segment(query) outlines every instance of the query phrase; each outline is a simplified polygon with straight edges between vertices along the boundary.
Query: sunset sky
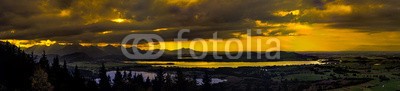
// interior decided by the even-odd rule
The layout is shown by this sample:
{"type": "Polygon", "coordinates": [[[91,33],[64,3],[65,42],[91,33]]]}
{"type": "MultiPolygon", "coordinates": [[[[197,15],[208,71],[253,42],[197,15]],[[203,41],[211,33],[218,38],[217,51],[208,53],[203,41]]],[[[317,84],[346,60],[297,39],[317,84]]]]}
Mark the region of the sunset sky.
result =
{"type": "MultiPolygon", "coordinates": [[[[281,49],[287,51],[400,51],[400,0],[0,0],[0,40],[5,41],[9,41],[21,47],[29,47],[35,45],[44,45],[49,46],[56,43],[63,45],[74,43],[80,43],[83,45],[96,45],[103,46],[109,44],[118,45],[126,35],[133,34],[157,34],[163,37],[167,42],[162,42],[168,45],[169,50],[177,49],[174,42],[169,42],[177,37],[178,30],[185,29],[190,29],[191,33],[187,33],[182,37],[191,39],[198,38],[211,39],[213,33],[218,32],[218,38],[221,38],[223,42],[231,38],[238,38],[242,41],[246,41],[247,38],[254,39],[260,39],[265,41],[271,38],[278,38],[281,43],[281,49]],[[261,29],[263,34],[255,35],[246,35],[246,29],[261,29]]],[[[225,46],[222,42],[216,51],[223,51],[225,46]]],[[[191,49],[201,50],[201,48],[196,47],[191,49]]],[[[208,43],[215,40],[207,40],[208,43]]],[[[237,47],[231,46],[233,50],[237,47]]],[[[254,47],[250,51],[255,51],[254,47]]]]}

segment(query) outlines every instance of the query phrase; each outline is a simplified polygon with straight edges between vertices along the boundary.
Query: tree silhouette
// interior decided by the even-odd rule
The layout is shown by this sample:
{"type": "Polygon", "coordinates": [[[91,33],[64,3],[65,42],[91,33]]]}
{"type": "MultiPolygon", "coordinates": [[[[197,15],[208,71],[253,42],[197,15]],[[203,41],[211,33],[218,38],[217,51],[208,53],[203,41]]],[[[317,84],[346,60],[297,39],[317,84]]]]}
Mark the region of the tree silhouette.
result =
{"type": "Polygon", "coordinates": [[[95,80],[94,79],[90,79],[89,81],[88,79],[87,86],[87,91],[98,91],[98,89],[99,91],[98,86],[95,80]]]}
{"type": "Polygon", "coordinates": [[[167,74],[165,78],[165,87],[164,85],[165,89],[163,90],[170,91],[174,91],[173,88],[173,82],[170,74],[167,74]]]}
{"type": "Polygon", "coordinates": [[[36,67],[35,71],[32,77],[31,78],[32,84],[31,82],[32,88],[32,90],[37,91],[47,91],[51,90],[51,86],[52,87],[50,83],[49,81],[48,83],[48,74],[40,67],[36,67]]]}
{"type": "Polygon", "coordinates": [[[153,85],[153,90],[156,91],[161,91],[162,87],[163,89],[165,79],[164,78],[164,73],[162,69],[158,69],[160,70],[157,70],[155,80],[154,78],[153,85]]]}
{"type": "Polygon", "coordinates": [[[147,77],[145,83],[144,82],[144,87],[146,90],[150,88],[152,84],[150,79],[151,78],[147,77]]]}
{"type": "MultiPolygon", "coordinates": [[[[107,74],[106,68],[103,62],[100,68],[98,76],[100,79],[98,84],[92,77],[85,77],[81,72],[81,71],[76,64],[74,70],[69,72],[68,66],[66,61],[64,60],[62,67],[61,67],[58,56],[53,59],[50,67],[49,61],[45,52],[44,51],[38,63],[34,63],[35,56],[26,54],[17,47],[8,43],[0,42],[0,58],[5,58],[0,61],[0,90],[13,91],[46,91],[50,90],[59,91],[69,91],[74,90],[81,91],[79,90],[90,91],[160,91],[186,91],[191,90],[195,91],[199,90],[194,79],[190,82],[188,81],[183,73],[180,69],[176,72],[175,78],[173,78],[171,74],[164,75],[164,70],[161,68],[156,71],[156,75],[157,75],[153,81],[148,77],[145,80],[142,74],[135,74],[133,77],[130,71],[128,74],[125,70],[122,75],[121,68],[117,68],[116,71],[115,77],[113,80],[113,86],[110,82],[110,78],[107,74]]],[[[211,86],[210,79],[207,73],[204,78],[205,80],[205,84],[209,83],[211,86]],[[206,77],[210,80],[207,82],[206,77]]],[[[206,90],[212,90],[210,89],[203,89],[206,90]]],[[[206,85],[202,86],[206,88],[206,85]]]]}
{"type": "Polygon", "coordinates": [[[132,83],[136,90],[145,90],[143,84],[144,86],[144,78],[142,74],[135,74],[134,78],[133,78],[131,83],[132,83]]]}
{"type": "Polygon", "coordinates": [[[40,68],[41,66],[44,70],[45,69],[46,72],[49,72],[50,69],[49,64],[49,60],[48,60],[45,52],[44,50],[41,58],[40,58],[39,62],[40,68]]]}
{"type": "Polygon", "coordinates": [[[99,75],[100,79],[99,86],[101,91],[109,91],[111,89],[110,80],[106,73],[107,71],[104,65],[104,63],[102,63],[102,67],[100,68],[99,75]]]}
{"type": "Polygon", "coordinates": [[[187,90],[186,86],[187,87],[186,85],[189,85],[187,80],[186,80],[184,75],[183,72],[179,69],[178,69],[177,73],[176,76],[177,74],[176,79],[177,87],[178,91],[185,91],[187,90]]]}
{"type": "Polygon", "coordinates": [[[144,82],[144,78],[142,74],[137,74],[139,75],[136,75],[134,82],[135,80],[135,83],[142,85],[144,82]]]}
{"type": "Polygon", "coordinates": [[[72,82],[73,80],[72,84],[73,82],[73,87],[71,87],[75,90],[80,90],[85,89],[85,81],[82,75],[81,74],[80,69],[79,71],[78,66],[75,66],[74,72],[73,74],[73,78],[72,82]]]}
{"type": "MultiPolygon", "coordinates": [[[[188,81],[189,86],[188,89],[189,90],[197,90],[197,82],[196,78],[197,80],[197,75],[193,75],[191,81],[188,81]]],[[[185,86],[186,86],[186,85],[185,84],[185,86]]]]}
{"type": "Polygon", "coordinates": [[[208,73],[209,72],[205,72],[205,73],[202,80],[203,83],[202,88],[203,91],[210,91],[211,89],[211,78],[208,73]]]}
{"type": "Polygon", "coordinates": [[[124,81],[127,80],[128,76],[128,73],[125,71],[122,72],[123,74],[122,78],[124,81]]]}
{"type": "Polygon", "coordinates": [[[59,62],[58,56],[56,56],[53,60],[53,61],[50,72],[49,73],[49,79],[52,84],[55,88],[53,89],[58,91],[61,90],[63,89],[61,88],[63,84],[64,83],[62,79],[64,79],[62,75],[63,75],[59,62]]]}
{"type": "Polygon", "coordinates": [[[31,82],[30,77],[32,76],[34,68],[34,62],[35,56],[24,53],[24,51],[20,50],[17,46],[13,45],[8,42],[0,42],[0,59],[1,57],[0,64],[0,84],[4,86],[3,88],[7,88],[7,90],[27,90],[31,88],[31,82]]]}
{"type": "Polygon", "coordinates": [[[51,69],[55,72],[56,72],[60,71],[61,67],[60,69],[59,59],[57,55],[53,60],[52,66],[51,69]]]}
{"type": "MultiPolygon", "coordinates": [[[[59,73],[58,73],[56,78],[57,80],[57,84],[55,86],[55,90],[62,91],[67,91],[67,89],[69,89],[73,87],[73,81],[72,83],[73,78],[70,73],[67,67],[67,63],[64,59],[63,64],[62,70],[61,67],[59,73]]],[[[54,70],[53,68],[52,70],[54,70]]]]}
{"type": "Polygon", "coordinates": [[[124,84],[123,77],[119,68],[117,68],[116,71],[113,81],[113,89],[118,90],[116,91],[122,90],[124,84]]]}

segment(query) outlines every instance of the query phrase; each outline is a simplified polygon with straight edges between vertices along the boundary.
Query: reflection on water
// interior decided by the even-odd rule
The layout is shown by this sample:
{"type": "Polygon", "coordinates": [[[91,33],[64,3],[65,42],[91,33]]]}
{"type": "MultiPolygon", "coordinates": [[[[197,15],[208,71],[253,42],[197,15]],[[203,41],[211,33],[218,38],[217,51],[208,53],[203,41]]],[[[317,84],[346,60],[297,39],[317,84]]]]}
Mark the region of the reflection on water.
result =
{"type": "MultiPolygon", "coordinates": [[[[141,71],[121,71],[122,75],[125,72],[128,74],[131,73],[132,77],[130,78],[133,78],[133,76],[138,75],[142,75],[144,79],[144,82],[148,77],[150,80],[154,80],[156,76],[156,73],[152,72],[141,71]]],[[[105,74],[108,74],[106,75],[110,77],[111,84],[112,82],[113,84],[113,80],[115,77],[116,71],[109,71],[105,74]]],[[[227,81],[226,79],[212,78],[211,81],[212,84],[214,84],[227,81]]],[[[201,85],[203,84],[202,79],[203,78],[198,78],[196,79],[197,85],[201,85]]],[[[175,74],[170,74],[171,78],[175,78],[175,74]]],[[[100,82],[100,78],[95,79],[96,82],[98,83],[100,82]]],[[[166,74],[163,75],[166,76],[166,74]]],[[[168,72],[167,74],[169,74],[168,72]]]]}
{"type": "MultiPolygon", "coordinates": [[[[141,71],[121,71],[122,74],[124,74],[124,72],[126,72],[128,74],[130,73],[132,77],[130,78],[132,78],[137,75],[141,74],[143,76],[144,80],[144,81],[148,78],[152,80],[155,78],[156,74],[157,73],[149,72],[141,71]]],[[[110,78],[111,83],[115,77],[116,71],[109,71],[106,73],[110,78]]],[[[100,80],[99,78],[98,78],[96,79],[95,79],[98,84],[100,80]]]]}
{"type": "MultiPolygon", "coordinates": [[[[214,84],[223,82],[228,81],[226,79],[212,78],[211,80],[211,84],[214,84]]],[[[197,85],[202,85],[203,83],[203,79],[202,78],[198,78],[196,79],[197,85]]]]}
{"type": "Polygon", "coordinates": [[[150,65],[158,67],[173,67],[192,68],[213,68],[228,67],[232,68],[243,67],[255,67],[274,66],[280,66],[295,65],[299,65],[318,64],[323,64],[323,63],[316,61],[281,61],[263,62],[201,62],[195,61],[197,62],[171,61],[125,61],[125,63],[129,63],[144,64],[150,65]]]}

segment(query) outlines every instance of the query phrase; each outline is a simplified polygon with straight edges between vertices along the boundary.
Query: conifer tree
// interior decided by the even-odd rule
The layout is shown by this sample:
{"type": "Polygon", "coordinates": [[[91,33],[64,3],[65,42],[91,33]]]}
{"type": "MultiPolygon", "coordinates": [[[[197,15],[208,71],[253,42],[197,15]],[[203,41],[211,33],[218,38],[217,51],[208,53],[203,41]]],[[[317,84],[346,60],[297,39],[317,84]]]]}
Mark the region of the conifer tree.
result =
{"type": "Polygon", "coordinates": [[[36,68],[32,77],[31,78],[32,84],[31,82],[32,88],[32,90],[37,91],[47,91],[51,90],[51,86],[52,87],[50,82],[48,82],[48,74],[40,67],[36,67],[36,68]]]}
{"type": "Polygon", "coordinates": [[[31,88],[31,82],[30,78],[32,75],[34,71],[34,61],[35,56],[27,54],[16,46],[8,42],[0,42],[0,84],[3,85],[3,88],[7,88],[7,90],[27,90],[31,88]]]}
{"type": "Polygon", "coordinates": [[[156,91],[161,91],[161,90],[163,87],[165,79],[164,78],[164,73],[162,69],[159,69],[156,74],[156,76],[153,82],[153,90],[156,91]]]}
{"type": "Polygon", "coordinates": [[[178,69],[176,79],[176,81],[177,85],[176,83],[178,91],[186,91],[186,87],[188,84],[187,85],[188,82],[186,80],[184,75],[180,69],[178,69]]]}
{"type": "Polygon", "coordinates": [[[64,59],[63,63],[63,67],[60,74],[61,74],[61,78],[63,82],[66,82],[71,80],[72,78],[72,76],[71,76],[69,71],[67,67],[67,63],[64,59]]]}
{"type": "Polygon", "coordinates": [[[142,74],[140,74],[135,77],[135,82],[140,85],[142,85],[144,82],[144,78],[142,74]]]}
{"type": "Polygon", "coordinates": [[[113,89],[117,90],[121,90],[123,86],[124,82],[123,81],[123,77],[119,68],[117,68],[116,71],[113,81],[114,82],[113,85],[113,89]]]}
{"type": "Polygon", "coordinates": [[[106,71],[107,73],[106,67],[105,69],[104,63],[102,63],[102,67],[100,68],[99,75],[100,79],[99,86],[101,91],[109,91],[111,88],[109,77],[108,78],[106,71]]]}
{"type": "Polygon", "coordinates": [[[98,91],[98,89],[99,91],[98,86],[95,80],[93,79],[89,79],[87,83],[87,91],[98,91]]]}
{"type": "Polygon", "coordinates": [[[208,73],[209,72],[205,72],[202,82],[203,82],[202,89],[204,91],[210,91],[211,89],[211,78],[208,73]]]}
{"type": "Polygon", "coordinates": [[[39,62],[40,68],[41,66],[44,70],[45,69],[46,72],[49,72],[50,68],[49,66],[49,62],[46,55],[46,54],[44,50],[41,58],[40,58],[39,62]]]}
{"type": "Polygon", "coordinates": [[[145,82],[144,87],[146,90],[150,88],[148,87],[151,87],[152,84],[150,79],[151,78],[147,77],[145,82]]]}
{"type": "Polygon", "coordinates": [[[62,86],[61,85],[65,82],[62,81],[63,78],[62,77],[62,72],[60,67],[59,62],[58,56],[56,56],[53,60],[53,61],[49,74],[49,78],[50,82],[54,85],[54,90],[58,90],[57,91],[64,89],[60,87],[62,86]]]}
{"type": "Polygon", "coordinates": [[[174,91],[173,88],[173,82],[170,74],[167,74],[165,78],[165,86],[164,86],[166,91],[174,91]]]}
{"type": "Polygon", "coordinates": [[[82,75],[81,74],[80,69],[79,71],[78,66],[75,66],[74,72],[73,75],[73,80],[72,84],[73,82],[73,87],[71,87],[75,90],[81,90],[85,89],[85,81],[82,75]]]}
{"type": "Polygon", "coordinates": [[[52,66],[52,70],[55,71],[59,71],[60,69],[59,59],[57,55],[53,60],[52,66]]]}
{"type": "Polygon", "coordinates": [[[126,80],[128,75],[126,71],[123,71],[123,76],[122,77],[124,82],[126,80]]]}

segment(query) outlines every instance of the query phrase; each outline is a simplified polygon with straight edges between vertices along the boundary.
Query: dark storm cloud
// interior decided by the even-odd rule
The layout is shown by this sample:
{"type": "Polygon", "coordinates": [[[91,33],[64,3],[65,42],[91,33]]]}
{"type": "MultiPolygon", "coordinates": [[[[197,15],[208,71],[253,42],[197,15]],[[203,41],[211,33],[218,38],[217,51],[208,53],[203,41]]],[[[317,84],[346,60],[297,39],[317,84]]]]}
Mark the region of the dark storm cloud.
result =
{"type": "MultiPolygon", "coordinates": [[[[308,22],[306,23],[329,23],[331,28],[348,28],[357,29],[370,32],[393,31],[397,31],[400,17],[396,16],[400,14],[400,1],[396,0],[363,0],[362,2],[358,0],[121,0],[123,1],[115,0],[0,0],[0,32],[16,31],[12,34],[1,35],[0,38],[5,39],[50,39],[66,41],[72,41],[79,40],[93,42],[118,42],[125,36],[132,33],[128,31],[136,30],[134,33],[151,33],[158,34],[167,40],[172,40],[180,29],[190,29],[193,31],[183,36],[190,39],[197,38],[211,38],[214,32],[218,32],[220,38],[231,38],[233,33],[243,33],[248,29],[262,28],[262,29],[275,27],[256,27],[255,20],[258,20],[271,23],[308,22]],[[334,5],[344,5],[352,8],[348,14],[340,14],[340,12],[333,12],[331,8],[339,8],[334,5]],[[276,16],[272,13],[279,11],[291,11],[296,10],[301,11],[299,15],[276,16]],[[125,19],[130,22],[117,23],[110,21],[116,18],[120,18],[125,19]],[[103,31],[114,31],[110,34],[104,35],[97,34],[103,31]],[[166,30],[157,32],[152,30],[161,28],[169,28],[166,30]]],[[[283,28],[276,31],[270,32],[269,35],[288,35],[297,31],[283,28]]]]}
{"type": "MultiPolygon", "coordinates": [[[[320,18],[322,17],[314,17],[316,16],[314,15],[305,15],[305,17],[302,17],[303,21],[310,21],[316,23],[332,23],[331,27],[335,28],[354,29],[365,32],[371,32],[394,31],[400,31],[399,27],[400,21],[400,17],[398,16],[400,13],[400,1],[396,0],[362,0],[364,1],[356,0],[332,0],[328,3],[331,3],[331,5],[345,5],[351,7],[351,13],[343,15],[331,14],[333,15],[325,15],[329,17],[320,18]]],[[[321,10],[327,9],[328,6],[325,3],[323,7],[321,10]]],[[[343,11],[338,11],[341,12],[345,12],[343,11]]]]}

